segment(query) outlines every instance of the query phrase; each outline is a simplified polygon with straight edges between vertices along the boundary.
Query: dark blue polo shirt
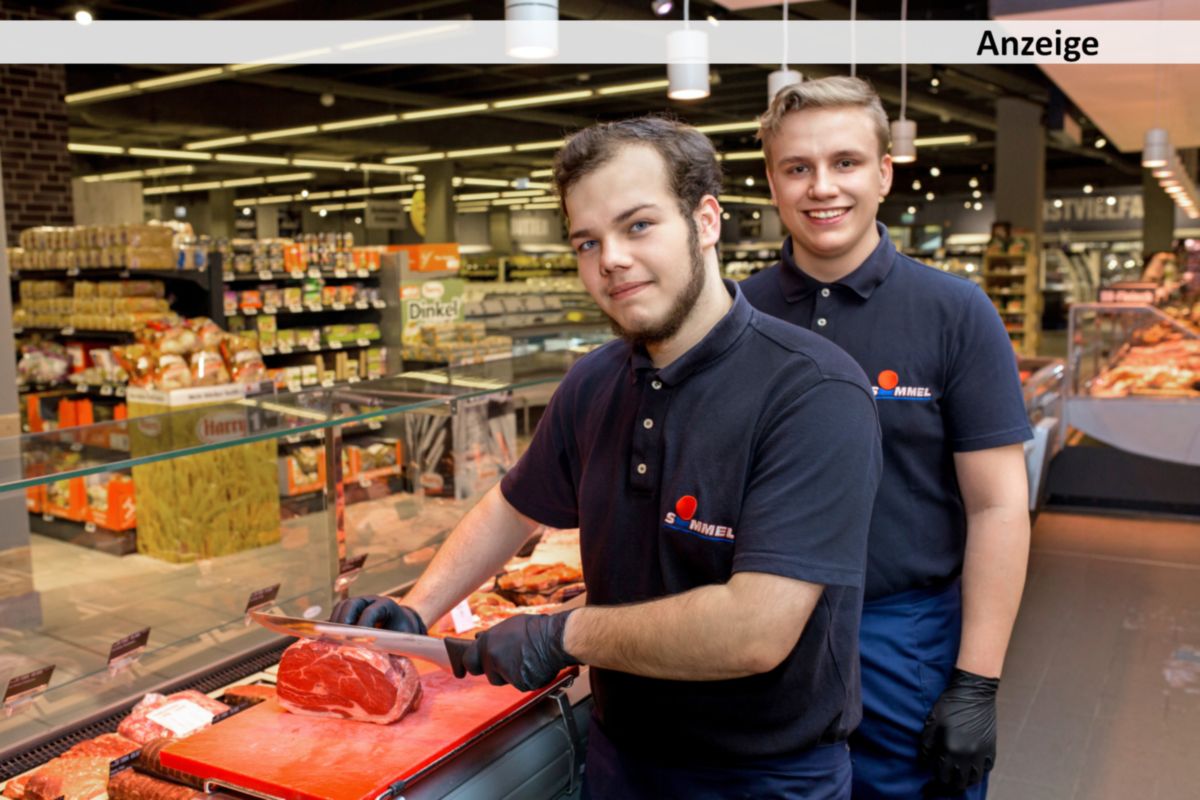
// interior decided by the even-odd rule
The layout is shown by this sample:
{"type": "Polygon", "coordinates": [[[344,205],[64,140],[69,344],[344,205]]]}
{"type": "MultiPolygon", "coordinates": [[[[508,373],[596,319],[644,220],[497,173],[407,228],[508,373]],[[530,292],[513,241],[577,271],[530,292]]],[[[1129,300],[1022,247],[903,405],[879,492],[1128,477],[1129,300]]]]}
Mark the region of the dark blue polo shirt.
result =
{"type": "Polygon", "coordinates": [[[954,453],[986,449],[1021,442],[1032,437],[1023,401],[1014,351],[995,308],[982,290],[970,281],[927,266],[897,252],[880,223],[880,244],[858,269],[833,284],[822,284],[796,267],[790,236],[784,244],[782,261],[742,282],[741,287],[750,303],[762,311],[825,336],[854,357],[863,368],[875,390],[883,437],[884,469],[871,524],[866,593],[867,601],[911,589],[944,586],[961,573],[966,537],[966,517],[955,473],[954,453]]]}
{"type": "Polygon", "coordinates": [[[727,315],[694,347],[664,369],[656,369],[644,351],[617,339],[579,360],[557,389],[526,453],[502,481],[503,495],[520,512],[554,528],[580,527],[583,569],[590,604],[607,605],[648,601],[729,580],[736,571],[763,572],[827,586],[795,648],[780,666],[768,673],[732,680],[693,682],[652,679],[604,669],[590,670],[594,702],[605,732],[619,748],[636,748],[666,763],[727,763],[801,752],[817,744],[845,740],[860,718],[857,640],[869,515],[881,464],[876,414],[862,370],[844,353],[820,337],[753,310],[732,282],[725,283],[735,301],[727,315]]]}

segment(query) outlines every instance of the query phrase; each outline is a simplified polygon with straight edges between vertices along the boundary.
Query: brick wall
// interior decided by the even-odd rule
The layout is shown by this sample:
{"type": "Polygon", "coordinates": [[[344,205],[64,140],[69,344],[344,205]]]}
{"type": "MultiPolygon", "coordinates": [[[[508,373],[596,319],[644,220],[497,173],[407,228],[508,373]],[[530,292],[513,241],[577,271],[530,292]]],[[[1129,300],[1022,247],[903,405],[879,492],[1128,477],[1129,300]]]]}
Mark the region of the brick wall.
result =
{"type": "MultiPolygon", "coordinates": [[[[66,89],[66,74],[64,65],[0,65],[0,164],[9,246],[15,246],[18,231],[37,225],[73,223],[70,156],[67,150],[68,132],[67,109],[63,99],[66,89]]],[[[0,19],[48,18],[31,7],[5,3],[0,19]]]]}

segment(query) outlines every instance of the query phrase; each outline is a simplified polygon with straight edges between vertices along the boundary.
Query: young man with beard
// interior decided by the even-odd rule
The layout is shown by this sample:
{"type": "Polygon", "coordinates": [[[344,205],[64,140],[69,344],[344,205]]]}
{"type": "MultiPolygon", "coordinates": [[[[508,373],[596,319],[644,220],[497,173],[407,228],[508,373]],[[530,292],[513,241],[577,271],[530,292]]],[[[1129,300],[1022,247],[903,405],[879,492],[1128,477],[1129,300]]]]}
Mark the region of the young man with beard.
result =
{"type": "Polygon", "coordinates": [[[905,800],[927,796],[983,798],[996,747],[995,693],[1024,582],[1029,543],[1027,481],[1021,442],[1031,437],[1011,345],[992,303],[973,283],[925,266],[898,253],[874,217],[893,180],[887,119],[877,94],[862,80],[836,76],[783,89],[762,117],[760,131],[771,192],[788,232],[781,262],[742,283],[746,297],[756,308],[823,335],[855,357],[874,384],[883,436],[884,470],[872,517],[862,632],[863,722],[851,740],[855,799],[905,800]]]}
{"type": "Polygon", "coordinates": [[[402,606],[386,598],[351,598],[334,610],[336,620],[421,632],[505,563],[540,523],[561,528],[579,527],[588,606],[568,612],[512,618],[481,634],[465,657],[467,671],[526,690],[546,685],[568,664],[588,664],[595,708],[590,730],[585,793],[594,798],[849,798],[848,736],[859,717],[856,641],[869,512],[880,468],[879,433],[869,387],[854,361],[824,339],[753,310],[734,285],[718,277],[721,172],[711,142],[696,130],[668,120],[648,118],[593,126],[574,135],[557,156],[555,173],[583,283],[621,337],[581,359],[563,379],[519,464],[458,525],[402,606]]]}

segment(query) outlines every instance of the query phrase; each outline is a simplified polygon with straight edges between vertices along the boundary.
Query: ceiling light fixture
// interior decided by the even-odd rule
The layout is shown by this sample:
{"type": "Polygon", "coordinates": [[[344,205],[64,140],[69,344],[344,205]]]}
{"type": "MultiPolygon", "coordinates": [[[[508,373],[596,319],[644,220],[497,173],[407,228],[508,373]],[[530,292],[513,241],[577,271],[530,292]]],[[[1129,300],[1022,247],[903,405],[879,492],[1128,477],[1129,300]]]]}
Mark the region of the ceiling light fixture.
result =
{"type": "Polygon", "coordinates": [[[94,20],[93,14],[87,8],[79,8],[74,15],[74,20],[79,24],[83,26],[89,26],[94,20]]]}
{"type": "Polygon", "coordinates": [[[1091,194],[1094,190],[1093,185],[1089,184],[1085,184],[1082,188],[1083,194],[1091,194]]]}
{"type": "Polygon", "coordinates": [[[768,92],[767,101],[769,105],[781,90],[788,86],[801,83],[803,79],[802,74],[798,71],[788,68],[788,23],[789,17],[788,0],[784,0],[782,7],[782,61],[780,69],[773,71],[769,74],[767,86],[768,92]]]}
{"type": "Polygon", "coordinates": [[[673,0],[652,0],[651,4],[651,8],[654,14],[661,17],[669,14],[673,8],[673,0]]]}
{"type": "Polygon", "coordinates": [[[1103,137],[1100,137],[1095,140],[1094,144],[1095,148],[1099,149],[1103,149],[1107,144],[1107,140],[1103,137]]]}
{"type": "Polygon", "coordinates": [[[558,55],[558,0],[505,0],[505,29],[506,53],[510,58],[527,59],[547,59],[558,55]]]}
{"type": "Polygon", "coordinates": [[[937,178],[941,175],[941,171],[939,167],[932,166],[929,171],[930,176],[937,178]]]}
{"type": "Polygon", "coordinates": [[[1171,150],[1168,133],[1165,128],[1151,128],[1145,133],[1142,160],[1142,167],[1153,169],[1166,166],[1170,162],[1171,150]]]}
{"type": "Polygon", "coordinates": [[[690,29],[689,14],[689,0],[684,0],[684,29],[671,32],[667,36],[668,86],[667,97],[676,100],[696,100],[709,96],[708,36],[706,32],[690,29]]]}
{"type": "Polygon", "coordinates": [[[891,137],[892,141],[891,156],[893,162],[903,164],[915,162],[917,155],[915,139],[917,130],[915,121],[906,118],[907,100],[907,37],[904,25],[907,14],[907,0],[901,0],[901,97],[899,118],[891,123],[891,137]]]}

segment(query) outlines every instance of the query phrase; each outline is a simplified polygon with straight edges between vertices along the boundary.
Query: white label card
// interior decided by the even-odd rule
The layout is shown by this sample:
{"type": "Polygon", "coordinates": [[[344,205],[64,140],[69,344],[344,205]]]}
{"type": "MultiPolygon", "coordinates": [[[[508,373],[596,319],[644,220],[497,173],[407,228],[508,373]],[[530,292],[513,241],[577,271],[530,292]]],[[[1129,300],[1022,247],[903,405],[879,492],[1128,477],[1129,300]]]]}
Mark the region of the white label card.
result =
{"type": "Polygon", "coordinates": [[[461,634],[476,627],[475,619],[469,607],[467,600],[465,599],[451,609],[450,613],[455,630],[455,632],[461,634]]]}
{"type": "Polygon", "coordinates": [[[213,714],[191,700],[181,699],[169,702],[147,713],[147,717],[151,720],[172,732],[177,737],[184,737],[211,724],[213,719],[213,714]]]}

